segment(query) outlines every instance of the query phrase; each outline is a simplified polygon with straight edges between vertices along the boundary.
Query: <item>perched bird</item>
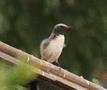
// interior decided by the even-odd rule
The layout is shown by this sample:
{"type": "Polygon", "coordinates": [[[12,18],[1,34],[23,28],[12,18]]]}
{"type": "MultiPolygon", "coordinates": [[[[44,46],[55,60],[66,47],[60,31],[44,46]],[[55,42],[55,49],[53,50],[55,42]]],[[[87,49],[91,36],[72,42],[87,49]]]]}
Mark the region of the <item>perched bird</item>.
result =
{"type": "Polygon", "coordinates": [[[64,33],[68,31],[69,28],[70,30],[70,26],[68,26],[64,24],[58,24],[56,25],[55,25],[51,34],[48,38],[44,39],[41,43],[40,48],[41,59],[42,59],[51,63],[55,62],[59,64],[58,61],[59,56],[60,56],[63,49],[65,45],[65,38],[64,33]]]}

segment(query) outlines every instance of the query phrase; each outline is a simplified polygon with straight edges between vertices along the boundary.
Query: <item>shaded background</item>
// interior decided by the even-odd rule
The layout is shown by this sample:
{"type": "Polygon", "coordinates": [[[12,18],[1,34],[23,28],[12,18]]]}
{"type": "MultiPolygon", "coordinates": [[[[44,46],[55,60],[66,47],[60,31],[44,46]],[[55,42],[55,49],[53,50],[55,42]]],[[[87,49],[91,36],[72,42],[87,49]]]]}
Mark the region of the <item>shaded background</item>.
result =
{"type": "Polygon", "coordinates": [[[73,30],[66,34],[66,41],[67,47],[64,49],[59,61],[63,68],[68,70],[89,80],[94,81],[98,80],[99,83],[104,85],[107,84],[107,32],[107,0],[0,0],[0,40],[10,45],[25,51],[38,57],[39,53],[39,46],[41,41],[45,38],[49,36],[51,32],[54,25],[58,23],[64,23],[73,27],[73,30]]]}

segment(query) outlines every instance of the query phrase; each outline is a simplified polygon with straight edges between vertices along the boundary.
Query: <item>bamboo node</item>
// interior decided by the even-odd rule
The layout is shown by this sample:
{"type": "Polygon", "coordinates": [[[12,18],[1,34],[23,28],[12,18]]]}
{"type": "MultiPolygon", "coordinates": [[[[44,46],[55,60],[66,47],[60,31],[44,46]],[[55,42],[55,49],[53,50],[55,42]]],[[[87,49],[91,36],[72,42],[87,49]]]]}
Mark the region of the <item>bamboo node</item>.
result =
{"type": "Polygon", "coordinates": [[[30,63],[30,59],[31,58],[27,57],[27,63],[30,63]]]}
{"type": "Polygon", "coordinates": [[[64,73],[63,77],[65,78],[66,77],[65,70],[64,73]]]}
{"type": "Polygon", "coordinates": [[[45,74],[43,70],[42,73],[43,77],[45,74]]]}
{"type": "Polygon", "coordinates": [[[90,82],[87,80],[86,82],[88,85],[89,87],[90,82]]]}
{"type": "Polygon", "coordinates": [[[85,78],[82,76],[80,76],[80,78],[85,78]]]}

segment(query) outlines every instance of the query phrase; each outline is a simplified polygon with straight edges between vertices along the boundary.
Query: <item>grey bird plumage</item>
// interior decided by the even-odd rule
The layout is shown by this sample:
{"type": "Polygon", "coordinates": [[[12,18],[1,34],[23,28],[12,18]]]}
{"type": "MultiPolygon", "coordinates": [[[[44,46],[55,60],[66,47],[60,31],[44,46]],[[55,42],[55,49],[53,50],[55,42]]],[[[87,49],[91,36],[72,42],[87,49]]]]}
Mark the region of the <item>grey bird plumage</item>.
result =
{"type": "Polygon", "coordinates": [[[50,36],[41,42],[40,49],[41,59],[42,59],[51,63],[56,62],[58,62],[58,59],[61,54],[62,51],[65,45],[65,38],[64,34],[67,30],[67,29],[71,28],[70,27],[64,24],[59,24],[55,25],[52,32],[50,36]]]}

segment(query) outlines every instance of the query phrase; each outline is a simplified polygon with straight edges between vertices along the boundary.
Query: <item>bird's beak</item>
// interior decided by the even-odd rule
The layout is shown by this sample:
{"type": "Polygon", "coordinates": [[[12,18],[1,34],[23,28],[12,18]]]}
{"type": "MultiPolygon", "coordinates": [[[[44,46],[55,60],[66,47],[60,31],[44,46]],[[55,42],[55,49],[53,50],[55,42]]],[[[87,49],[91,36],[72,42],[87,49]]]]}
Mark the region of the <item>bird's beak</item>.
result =
{"type": "Polygon", "coordinates": [[[68,30],[71,30],[73,28],[70,26],[68,26],[68,30]]]}

